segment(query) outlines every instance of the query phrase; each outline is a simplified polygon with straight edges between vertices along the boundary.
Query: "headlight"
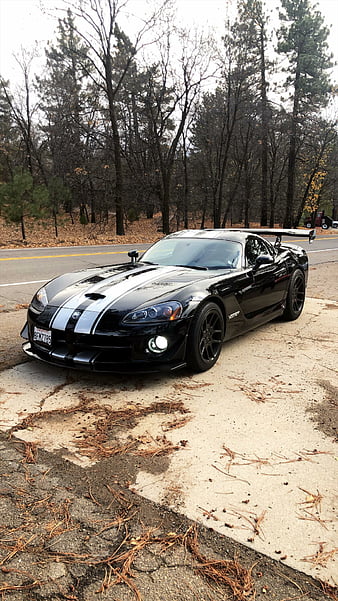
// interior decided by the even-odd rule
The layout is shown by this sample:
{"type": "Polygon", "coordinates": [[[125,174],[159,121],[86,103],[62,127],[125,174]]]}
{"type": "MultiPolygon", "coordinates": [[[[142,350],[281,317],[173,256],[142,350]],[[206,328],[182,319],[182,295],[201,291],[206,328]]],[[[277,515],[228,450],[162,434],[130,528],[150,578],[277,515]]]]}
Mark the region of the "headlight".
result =
{"type": "Polygon", "coordinates": [[[43,287],[37,291],[33,298],[31,303],[31,307],[37,312],[41,313],[44,309],[48,303],[48,299],[46,291],[44,287],[43,287]]]}
{"type": "Polygon", "coordinates": [[[131,312],[124,317],[123,322],[128,323],[141,323],[173,321],[178,319],[182,313],[182,305],[176,301],[172,301],[170,302],[157,304],[131,312]]]}

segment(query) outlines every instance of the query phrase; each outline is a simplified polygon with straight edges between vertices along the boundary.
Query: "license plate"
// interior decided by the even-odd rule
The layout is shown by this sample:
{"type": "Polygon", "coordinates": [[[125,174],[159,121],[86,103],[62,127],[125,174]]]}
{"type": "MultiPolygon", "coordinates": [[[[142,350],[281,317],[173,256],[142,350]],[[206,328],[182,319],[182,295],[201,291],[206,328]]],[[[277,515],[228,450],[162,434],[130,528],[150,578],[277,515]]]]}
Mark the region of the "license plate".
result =
{"type": "Polygon", "coordinates": [[[46,330],[41,328],[35,327],[34,326],[33,336],[33,340],[36,342],[41,343],[47,346],[51,346],[52,342],[52,334],[51,330],[46,330]]]}

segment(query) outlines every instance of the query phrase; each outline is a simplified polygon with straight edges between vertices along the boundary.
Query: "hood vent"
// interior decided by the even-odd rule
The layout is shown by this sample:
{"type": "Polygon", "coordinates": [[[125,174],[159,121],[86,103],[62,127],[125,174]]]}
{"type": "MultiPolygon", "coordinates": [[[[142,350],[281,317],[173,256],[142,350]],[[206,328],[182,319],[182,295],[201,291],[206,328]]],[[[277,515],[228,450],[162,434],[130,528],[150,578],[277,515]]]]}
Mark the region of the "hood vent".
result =
{"type": "Polygon", "coordinates": [[[94,293],[89,293],[85,294],[85,297],[90,299],[94,301],[105,298],[105,295],[98,293],[92,292],[94,293]]]}

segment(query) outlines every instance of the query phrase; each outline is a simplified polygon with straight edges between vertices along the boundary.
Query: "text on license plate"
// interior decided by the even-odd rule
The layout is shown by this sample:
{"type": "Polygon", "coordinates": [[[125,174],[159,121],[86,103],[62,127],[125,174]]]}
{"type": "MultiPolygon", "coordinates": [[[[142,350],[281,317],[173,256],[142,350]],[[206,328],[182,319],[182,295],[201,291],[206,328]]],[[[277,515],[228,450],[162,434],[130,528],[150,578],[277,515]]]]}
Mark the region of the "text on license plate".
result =
{"type": "Polygon", "coordinates": [[[52,342],[52,334],[51,330],[46,330],[41,328],[35,327],[34,326],[33,336],[33,340],[37,342],[42,343],[48,346],[51,346],[52,342]]]}

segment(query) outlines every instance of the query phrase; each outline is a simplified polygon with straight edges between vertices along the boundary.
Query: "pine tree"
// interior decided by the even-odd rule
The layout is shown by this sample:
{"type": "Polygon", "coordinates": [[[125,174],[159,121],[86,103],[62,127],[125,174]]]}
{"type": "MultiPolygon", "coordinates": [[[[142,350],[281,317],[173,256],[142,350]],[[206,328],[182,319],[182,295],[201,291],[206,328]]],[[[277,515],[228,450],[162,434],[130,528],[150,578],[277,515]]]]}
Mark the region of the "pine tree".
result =
{"type": "Polygon", "coordinates": [[[267,19],[264,14],[263,6],[261,0],[240,0],[238,7],[240,20],[242,24],[242,28],[247,43],[251,44],[252,48],[252,55],[251,60],[257,72],[257,89],[259,97],[259,107],[261,129],[259,138],[261,153],[260,161],[261,179],[261,211],[260,222],[262,226],[267,225],[268,219],[268,139],[269,117],[270,112],[267,94],[268,85],[267,78],[267,71],[270,65],[270,61],[268,61],[266,55],[267,35],[266,31],[267,27],[267,19]]]}
{"type": "Polygon", "coordinates": [[[323,17],[312,5],[310,0],[282,0],[283,11],[279,16],[284,23],[279,30],[278,52],[285,55],[288,59],[289,64],[286,70],[288,74],[284,84],[289,96],[292,106],[290,117],[288,166],[288,179],[284,220],[284,227],[291,227],[294,223],[296,205],[297,161],[299,153],[301,131],[306,118],[318,112],[327,103],[330,90],[330,85],[327,70],[332,66],[327,44],[328,30],[324,25],[323,17]]]}
{"type": "Polygon", "coordinates": [[[57,43],[46,48],[47,70],[47,76],[43,78],[38,78],[38,90],[40,97],[40,108],[44,111],[46,124],[43,128],[47,136],[50,155],[52,160],[51,176],[58,178],[71,187],[76,201],[80,204],[84,202],[84,186],[78,184],[77,169],[84,169],[85,156],[85,145],[84,140],[87,96],[85,88],[88,84],[87,75],[90,69],[86,47],[75,33],[72,13],[68,10],[67,17],[59,20],[57,43]]]}
{"type": "Polygon", "coordinates": [[[47,188],[44,184],[38,185],[34,185],[33,178],[31,174],[28,170],[16,169],[11,181],[0,184],[0,204],[1,212],[8,221],[15,223],[20,223],[21,227],[22,239],[26,240],[25,217],[31,217],[40,218],[48,214],[49,208],[49,196],[47,188]]]}

